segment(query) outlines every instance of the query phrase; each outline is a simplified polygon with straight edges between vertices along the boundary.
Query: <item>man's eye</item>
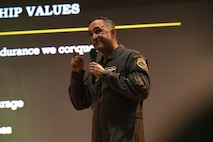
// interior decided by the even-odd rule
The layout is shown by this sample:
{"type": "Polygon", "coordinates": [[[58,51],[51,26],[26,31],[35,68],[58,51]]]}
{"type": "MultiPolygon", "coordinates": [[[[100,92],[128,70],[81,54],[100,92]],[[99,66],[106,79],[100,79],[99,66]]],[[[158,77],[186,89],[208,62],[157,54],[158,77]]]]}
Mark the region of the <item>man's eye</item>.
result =
{"type": "Polygon", "coordinates": [[[96,34],[98,34],[102,32],[102,30],[98,29],[93,32],[96,34]]]}

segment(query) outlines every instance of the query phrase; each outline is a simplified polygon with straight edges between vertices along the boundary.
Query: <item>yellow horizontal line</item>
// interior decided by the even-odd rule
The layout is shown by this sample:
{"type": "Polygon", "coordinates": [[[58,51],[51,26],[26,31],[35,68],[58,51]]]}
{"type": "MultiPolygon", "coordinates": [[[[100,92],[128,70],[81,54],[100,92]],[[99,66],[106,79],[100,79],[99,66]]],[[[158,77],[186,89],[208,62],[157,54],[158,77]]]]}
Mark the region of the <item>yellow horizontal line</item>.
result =
{"type": "Polygon", "coordinates": [[[171,23],[160,23],[146,24],[142,24],[128,25],[124,25],[116,26],[116,29],[128,29],[143,28],[147,28],[162,27],[166,27],[177,26],[181,26],[181,22],[175,22],[171,23]]]}
{"type": "MultiPolygon", "coordinates": [[[[37,34],[41,34],[54,33],[58,33],[73,32],[77,32],[88,31],[88,27],[82,27],[78,28],[70,28],[54,29],[49,29],[33,30],[17,31],[0,32],[0,36],[17,35],[22,35],[37,34]]],[[[145,28],[162,27],[179,26],[181,26],[181,22],[172,22],[170,23],[160,23],[146,24],[142,24],[126,25],[120,25],[114,27],[117,29],[130,29],[141,28],[145,28]]]]}

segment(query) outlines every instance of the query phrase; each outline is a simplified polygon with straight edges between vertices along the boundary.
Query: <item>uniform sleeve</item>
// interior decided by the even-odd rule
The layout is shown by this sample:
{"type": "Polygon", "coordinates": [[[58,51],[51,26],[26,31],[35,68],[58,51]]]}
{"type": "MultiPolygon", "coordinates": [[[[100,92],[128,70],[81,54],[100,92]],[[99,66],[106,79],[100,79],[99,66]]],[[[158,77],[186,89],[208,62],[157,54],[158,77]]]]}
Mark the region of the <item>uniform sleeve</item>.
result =
{"type": "Polygon", "coordinates": [[[87,108],[90,106],[90,98],[88,88],[86,84],[86,82],[88,81],[84,80],[84,75],[85,71],[83,71],[79,73],[73,72],[72,72],[71,76],[71,80],[70,85],[68,90],[70,99],[75,109],[80,110],[87,108]]]}
{"type": "Polygon", "coordinates": [[[141,54],[132,54],[128,59],[126,62],[127,64],[124,69],[125,70],[125,74],[111,72],[109,71],[104,71],[101,76],[101,79],[106,83],[112,87],[110,88],[112,88],[120,94],[134,100],[145,99],[148,97],[150,85],[149,73],[147,61],[141,54]]]}

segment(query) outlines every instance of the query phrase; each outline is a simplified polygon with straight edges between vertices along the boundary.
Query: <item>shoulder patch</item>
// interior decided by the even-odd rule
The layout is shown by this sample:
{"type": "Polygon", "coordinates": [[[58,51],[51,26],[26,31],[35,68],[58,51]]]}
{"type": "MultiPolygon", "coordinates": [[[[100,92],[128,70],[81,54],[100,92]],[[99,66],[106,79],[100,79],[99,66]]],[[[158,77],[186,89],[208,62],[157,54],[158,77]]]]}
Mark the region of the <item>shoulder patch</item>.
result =
{"type": "Polygon", "coordinates": [[[147,69],[147,65],[145,60],[142,58],[138,58],[136,63],[138,67],[139,67],[146,70],[147,69]]]}

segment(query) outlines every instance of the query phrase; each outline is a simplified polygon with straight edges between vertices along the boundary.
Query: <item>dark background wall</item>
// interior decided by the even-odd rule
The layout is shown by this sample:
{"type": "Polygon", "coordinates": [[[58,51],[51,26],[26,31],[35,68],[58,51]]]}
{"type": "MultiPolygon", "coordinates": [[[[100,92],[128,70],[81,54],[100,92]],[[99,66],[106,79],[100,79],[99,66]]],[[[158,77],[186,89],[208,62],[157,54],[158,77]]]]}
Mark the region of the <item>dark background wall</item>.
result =
{"type": "MultiPolygon", "coordinates": [[[[212,126],[213,80],[213,50],[212,46],[213,42],[212,38],[213,30],[212,26],[213,22],[212,17],[212,2],[205,0],[170,1],[164,0],[160,2],[156,0],[148,1],[141,1],[121,2],[109,0],[104,2],[96,1],[78,1],[81,6],[81,13],[78,15],[62,16],[40,17],[28,17],[24,15],[16,19],[0,19],[0,32],[5,31],[37,29],[77,27],[86,27],[89,19],[98,16],[105,16],[109,17],[115,21],[116,25],[153,23],[168,22],[181,22],[182,26],[173,27],[149,28],[118,30],[118,40],[128,48],[139,50],[149,60],[151,79],[151,89],[149,98],[144,103],[144,114],[145,136],[147,142],[179,142],[187,141],[200,142],[212,140],[211,135],[212,126]]],[[[0,109],[0,127],[7,126],[12,126],[13,130],[12,135],[0,135],[0,141],[5,142],[49,142],[47,141],[56,142],[81,142],[90,141],[91,135],[91,110],[76,111],[72,106],[69,99],[67,90],[70,79],[70,75],[69,62],[72,55],[66,54],[42,55],[36,56],[10,57],[0,57],[0,100],[24,100],[25,106],[12,112],[10,109],[0,109]]],[[[0,36],[0,51],[3,47],[12,48],[37,47],[70,45],[90,44],[89,39],[86,32],[77,32],[75,33],[60,33],[50,34],[28,35],[0,36]]],[[[32,1],[28,2],[0,1],[0,8],[4,7],[64,3],[71,3],[75,1],[32,1]]],[[[84,53],[85,62],[89,62],[89,58],[88,53],[84,53]]]]}

